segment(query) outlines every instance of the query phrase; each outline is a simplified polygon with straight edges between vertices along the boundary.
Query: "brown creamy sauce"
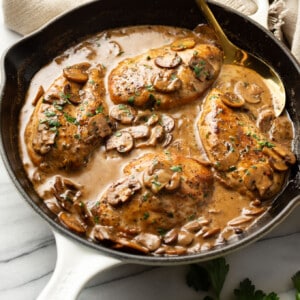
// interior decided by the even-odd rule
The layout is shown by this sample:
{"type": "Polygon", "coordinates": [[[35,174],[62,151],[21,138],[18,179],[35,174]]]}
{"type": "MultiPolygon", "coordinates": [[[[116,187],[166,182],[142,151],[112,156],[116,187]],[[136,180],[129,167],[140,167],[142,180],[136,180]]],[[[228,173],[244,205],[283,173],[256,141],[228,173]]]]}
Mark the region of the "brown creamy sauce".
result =
{"type": "MultiPolygon", "coordinates": [[[[223,172],[218,170],[217,162],[212,162],[203,144],[203,137],[199,137],[199,120],[209,123],[209,119],[201,116],[204,98],[215,88],[225,93],[240,95],[244,100],[243,109],[256,126],[257,130],[269,139],[269,145],[263,140],[266,151],[273,148],[272,141],[289,149],[293,138],[293,129],[292,124],[286,112],[275,119],[271,92],[261,78],[253,71],[239,66],[223,65],[219,76],[210,88],[198,99],[186,104],[165,110],[155,109],[147,109],[147,117],[137,125],[149,124],[149,118],[154,115],[166,115],[174,121],[173,127],[165,130],[163,139],[149,145],[149,136],[135,140],[135,146],[124,154],[114,148],[108,152],[107,140],[113,135],[131,126],[115,122],[111,135],[105,137],[103,142],[96,147],[85,166],[71,171],[58,168],[54,171],[45,171],[32,161],[26,145],[25,132],[35,107],[32,103],[41,85],[46,92],[55,80],[62,75],[63,69],[78,63],[87,62],[91,64],[91,68],[101,66],[105,71],[105,101],[110,112],[114,105],[108,92],[108,77],[112,70],[123,60],[169,44],[178,39],[192,36],[191,30],[162,26],[139,26],[105,31],[91,37],[68,49],[35,75],[30,85],[20,119],[20,149],[25,169],[37,192],[57,218],[64,226],[99,243],[126,251],[136,251],[153,255],[177,255],[206,251],[239,237],[267,211],[274,196],[264,197],[264,190],[257,194],[255,188],[249,188],[252,194],[245,192],[237,185],[230,186],[222,181],[223,172]],[[152,192],[155,187],[148,182],[147,188],[156,197],[154,201],[170,201],[170,212],[166,219],[170,218],[170,224],[180,218],[178,226],[164,228],[162,219],[156,220],[153,216],[159,212],[159,206],[154,209],[149,203],[149,211],[145,208],[140,216],[138,211],[127,212],[124,207],[131,201],[136,201],[137,195],[147,201],[145,190],[138,185],[130,190],[135,200],[131,200],[128,195],[119,203],[108,204],[103,208],[108,215],[115,213],[121,219],[123,213],[125,221],[130,223],[119,236],[112,227],[117,224],[98,214],[97,205],[112,184],[125,177],[129,178],[133,171],[143,167],[135,166],[137,159],[148,153],[153,153],[155,159],[162,159],[162,165],[173,168],[172,179],[177,185],[184,184],[176,179],[175,173],[187,174],[180,168],[188,165],[190,161],[185,162],[185,158],[193,158],[202,172],[212,172],[212,188],[205,185],[208,191],[198,206],[198,210],[191,204],[175,207],[171,206],[173,189],[152,192]],[[69,187],[72,197],[65,204],[58,200],[69,187]],[[188,214],[183,217],[174,208],[188,214]],[[168,160],[174,159],[174,165],[168,165],[168,160]],[[55,197],[55,184],[63,187],[57,188],[55,197]],[[182,160],[176,161],[178,154],[182,160]],[[136,214],[136,220],[131,214],[136,214]],[[155,157],[157,153],[162,156],[155,157]]],[[[279,183],[282,187],[285,172],[278,172],[279,183]]],[[[138,177],[140,181],[146,181],[145,174],[138,177]]],[[[136,111],[140,113],[146,110],[136,107],[136,111]]],[[[150,125],[151,130],[162,121],[150,125]]],[[[145,204],[140,200],[140,207],[145,204]]],[[[156,170],[153,166],[152,173],[156,170]]]]}

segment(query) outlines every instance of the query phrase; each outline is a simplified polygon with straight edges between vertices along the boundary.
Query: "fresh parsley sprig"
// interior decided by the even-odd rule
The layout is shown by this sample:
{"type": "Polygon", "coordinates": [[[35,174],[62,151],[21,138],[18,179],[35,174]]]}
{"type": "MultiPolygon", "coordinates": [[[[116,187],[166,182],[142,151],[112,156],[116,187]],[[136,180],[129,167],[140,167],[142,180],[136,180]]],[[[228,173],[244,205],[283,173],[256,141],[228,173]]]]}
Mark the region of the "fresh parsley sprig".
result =
{"type": "MultiPolygon", "coordinates": [[[[207,291],[211,290],[214,295],[216,300],[220,300],[220,295],[230,266],[226,262],[225,258],[221,257],[210,261],[202,265],[192,265],[189,273],[187,274],[186,281],[189,286],[193,288],[197,291],[201,290],[202,291],[207,291]]],[[[206,300],[213,299],[209,296],[205,297],[206,300]]]]}
{"type": "MultiPolygon", "coordinates": [[[[229,270],[229,264],[227,264],[225,258],[218,258],[202,264],[192,264],[186,276],[186,284],[197,291],[203,291],[209,293],[203,300],[221,300],[221,292],[227,275],[229,270]]],[[[255,285],[247,278],[240,282],[238,288],[234,289],[232,300],[280,300],[279,296],[274,292],[267,294],[261,290],[256,290],[255,285]]],[[[300,300],[300,270],[291,277],[296,293],[296,300],[300,300]]]]}
{"type": "Polygon", "coordinates": [[[267,295],[262,291],[260,290],[256,290],[254,284],[253,286],[252,281],[247,278],[241,282],[240,281],[239,288],[238,288],[234,290],[235,299],[238,300],[279,300],[279,297],[273,292],[267,295]]]}
{"type": "Polygon", "coordinates": [[[292,276],[292,280],[294,287],[296,290],[296,300],[300,300],[300,271],[299,271],[292,276]]]}

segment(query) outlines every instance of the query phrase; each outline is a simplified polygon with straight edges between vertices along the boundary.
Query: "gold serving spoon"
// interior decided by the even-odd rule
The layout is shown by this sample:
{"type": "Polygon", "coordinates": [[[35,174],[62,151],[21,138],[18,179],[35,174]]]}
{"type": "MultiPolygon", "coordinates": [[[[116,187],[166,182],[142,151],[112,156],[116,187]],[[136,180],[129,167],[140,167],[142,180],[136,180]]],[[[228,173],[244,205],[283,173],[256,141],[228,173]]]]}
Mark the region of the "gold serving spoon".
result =
{"type": "Polygon", "coordinates": [[[273,99],[274,112],[276,117],[281,114],[285,107],[286,98],[285,93],[285,89],[283,84],[278,74],[274,71],[272,67],[265,63],[264,61],[250,53],[246,52],[247,51],[241,49],[232,43],[227,37],[212,13],[205,0],[196,0],[197,5],[198,5],[209,24],[214,28],[216,34],[220,41],[223,48],[224,54],[224,63],[242,65],[250,68],[254,70],[264,78],[266,83],[269,87],[271,91],[273,99]]]}

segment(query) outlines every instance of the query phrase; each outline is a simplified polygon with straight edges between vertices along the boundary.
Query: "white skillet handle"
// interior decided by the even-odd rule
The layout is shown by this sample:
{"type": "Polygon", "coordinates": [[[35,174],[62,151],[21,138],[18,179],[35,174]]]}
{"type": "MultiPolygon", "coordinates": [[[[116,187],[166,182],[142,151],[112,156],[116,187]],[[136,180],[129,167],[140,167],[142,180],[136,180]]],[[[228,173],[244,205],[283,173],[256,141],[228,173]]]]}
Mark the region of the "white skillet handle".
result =
{"type": "Polygon", "coordinates": [[[74,241],[71,241],[60,234],[56,232],[54,232],[57,248],[57,260],[54,272],[50,280],[36,300],[75,300],[86,283],[90,279],[99,272],[122,263],[120,260],[105,256],[98,252],[74,241]]]}
{"type": "Polygon", "coordinates": [[[254,14],[249,16],[251,18],[267,29],[268,29],[268,19],[269,1],[267,0],[254,0],[258,8],[256,12],[254,14]]]}

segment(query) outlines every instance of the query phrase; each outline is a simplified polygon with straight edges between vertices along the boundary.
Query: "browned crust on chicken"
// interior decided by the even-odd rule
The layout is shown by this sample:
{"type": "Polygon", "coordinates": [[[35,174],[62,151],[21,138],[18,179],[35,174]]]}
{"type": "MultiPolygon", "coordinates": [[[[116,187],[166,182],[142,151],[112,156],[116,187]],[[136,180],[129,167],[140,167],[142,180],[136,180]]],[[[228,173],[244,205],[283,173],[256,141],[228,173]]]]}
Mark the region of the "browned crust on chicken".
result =
{"type": "Polygon", "coordinates": [[[218,179],[226,185],[248,195],[262,199],[267,199],[273,197],[281,190],[289,165],[294,164],[296,160],[294,154],[285,147],[270,141],[264,133],[260,132],[255,123],[243,109],[243,107],[234,107],[227,98],[233,95],[228,95],[217,89],[213,89],[206,97],[198,124],[198,128],[200,139],[210,161],[213,163],[218,179]]]}
{"type": "Polygon", "coordinates": [[[156,49],[152,49],[141,55],[121,61],[115,69],[109,74],[108,83],[109,93],[112,100],[115,104],[123,103],[130,104],[139,107],[154,107],[157,109],[168,109],[192,102],[204,93],[212,84],[219,74],[222,63],[223,52],[218,47],[211,43],[206,43],[195,35],[181,39],[176,40],[171,44],[156,49]]]}
{"type": "Polygon", "coordinates": [[[107,121],[108,108],[104,100],[105,93],[104,80],[104,71],[101,67],[97,68],[90,68],[90,64],[86,63],[82,63],[65,69],[63,75],[56,79],[44,95],[40,97],[26,129],[25,134],[25,139],[29,155],[35,165],[45,171],[51,172],[60,169],[71,170],[75,170],[85,165],[96,147],[100,145],[104,138],[112,132],[107,121]]]}
{"type": "Polygon", "coordinates": [[[98,218],[98,224],[105,227],[111,240],[119,242],[122,237],[129,241],[138,234],[149,234],[161,236],[162,232],[165,233],[172,229],[177,228],[200,216],[202,212],[201,207],[211,198],[213,190],[213,181],[212,172],[205,166],[193,159],[171,154],[155,154],[149,153],[129,163],[125,166],[124,171],[125,177],[114,183],[107,189],[92,209],[93,214],[98,218]]]}

